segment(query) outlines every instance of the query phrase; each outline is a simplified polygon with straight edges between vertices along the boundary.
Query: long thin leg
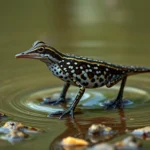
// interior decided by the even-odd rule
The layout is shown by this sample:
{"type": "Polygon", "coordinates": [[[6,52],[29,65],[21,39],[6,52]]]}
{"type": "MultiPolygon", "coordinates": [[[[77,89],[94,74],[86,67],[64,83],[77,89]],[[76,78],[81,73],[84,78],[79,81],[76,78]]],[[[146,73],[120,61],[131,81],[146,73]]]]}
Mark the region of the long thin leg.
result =
{"type": "Polygon", "coordinates": [[[85,91],[85,88],[78,83],[76,81],[76,83],[80,88],[78,93],[75,98],[75,99],[69,108],[68,108],[64,111],[60,111],[53,113],[49,114],[48,117],[51,117],[60,115],[59,119],[60,119],[64,116],[67,115],[71,115],[71,118],[74,119],[74,111],[78,103],[83,95],[85,91]]]}
{"type": "MultiPolygon", "coordinates": [[[[70,86],[70,84],[66,82],[64,85],[60,95],[59,99],[63,99],[65,102],[66,94],[70,86]]],[[[62,102],[63,102],[63,101],[62,100],[62,102]]]]}
{"type": "Polygon", "coordinates": [[[111,102],[110,104],[106,104],[106,109],[113,108],[113,109],[116,108],[123,108],[123,95],[125,84],[126,84],[127,76],[125,76],[122,80],[118,95],[117,96],[115,100],[116,101],[111,102]]]}
{"type": "Polygon", "coordinates": [[[123,98],[123,94],[125,85],[126,84],[127,76],[125,76],[122,80],[119,92],[117,97],[116,100],[119,100],[123,98]]]}
{"type": "Polygon", "coordinates": [[[60,119],[65,115],[69,113],[70,114],[72,119],[74,119],[74,111],[76,107],[79,102],[85,91],[85,88],[84,87],[80,87],[79,91],[76,97],[75,98],[75,99],[69,108],[63,112],[61,116],[58,118],[60,119]]]}
{"type": "Polygon", "coordinates": [[[53,100],[50,98],[44,98],[43,101],[44,99],[43,103],[46,104],[52,104],[56,105],[57,104],[66,102],[66,94],[70,86],[70,84],[66,82],[64,85],[60,95],[58,99],[57,100],[53,100]]]}

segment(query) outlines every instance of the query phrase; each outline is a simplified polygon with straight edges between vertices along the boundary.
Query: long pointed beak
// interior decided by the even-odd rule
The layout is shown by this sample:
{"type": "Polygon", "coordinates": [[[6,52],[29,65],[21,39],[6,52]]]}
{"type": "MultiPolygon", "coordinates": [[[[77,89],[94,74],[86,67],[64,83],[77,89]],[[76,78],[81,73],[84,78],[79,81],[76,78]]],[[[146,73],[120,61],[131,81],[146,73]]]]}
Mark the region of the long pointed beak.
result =
{"type": "Polygon", "coordinates": [[[36,53],[28,53],[28,54],[23,52],[23,53],[16,54],[15,57],[16,58],[29,58],[34,59],[39,58],[39,55],[36,53]]]}

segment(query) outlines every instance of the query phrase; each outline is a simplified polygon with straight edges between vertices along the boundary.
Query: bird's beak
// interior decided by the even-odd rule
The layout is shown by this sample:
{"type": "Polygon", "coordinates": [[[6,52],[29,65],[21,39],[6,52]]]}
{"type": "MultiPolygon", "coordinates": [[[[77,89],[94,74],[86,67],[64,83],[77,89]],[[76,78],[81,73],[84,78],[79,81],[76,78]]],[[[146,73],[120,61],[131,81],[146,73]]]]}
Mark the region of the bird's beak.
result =
{"type": "Polygon", "coordinates": [[[18,54],[17,55],[16,53],[15,58],[25,58],[36,59],[40,59],[41,58],[38,53],[31,53],[23,52],[18,54]]]}
{"type": "Polygon", "coordinates": [[[35,56],[35,54],[30,54],[18,53],[20,54],[16,54],[15,57],[18,58],[34,58],[35,56]]]}

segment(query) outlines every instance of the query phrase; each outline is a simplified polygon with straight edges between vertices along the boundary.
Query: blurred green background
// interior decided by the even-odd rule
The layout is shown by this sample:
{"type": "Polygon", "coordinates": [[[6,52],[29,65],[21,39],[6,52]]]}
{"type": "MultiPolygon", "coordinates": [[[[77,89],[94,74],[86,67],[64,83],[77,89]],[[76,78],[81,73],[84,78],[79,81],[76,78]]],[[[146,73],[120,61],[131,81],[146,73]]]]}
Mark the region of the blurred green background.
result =
{"type": "MultiPolygon", "coordinates": [[[[61,86],[63,82],[51,75],[46,67],[39,61],[29,60],[25,59],[19,60],[15,60],[15,55],[30,48],[32,44],[35,40],[43,40],[62,52],[69,53],[96,58],[118,64],[133,65],[148,66],[150,67],[150,20],[150,1],[146,0],[141,1],[133,0],[51,0],[7,0],[3,1],[1,0],[0,9],[0,91],[0,111],[10,115],[12,120],[20,121],[32,125],[47,129],[50,133],[33,140],[13,146],[4,141],[0,141],[0,148],[9,150],[16,149],[30,149],[32,144],[32,149],[48,149],[50,142],[65,129],[64,121],[49,120],[45,114],[46,121],[42,123],[38,120],[34,120],[34,116],[29,119],[28,114],[24,114],[23,117],[15,114],[20,112],[12,105],[8,106],[8,101],[12,101],[15,99],[20,100],[22,96],[26,96],[29,92],[51,87],[61,86]],[[52,126],[56,127],[51,131],[52,126]],[[15,93],[19,93],[17,97],[15,93]]],[[[137,76],[138,80],[134,76],[129,84],[138,88],[144,87],[149,93],[149,74],[146,74],[137,76]]]]}

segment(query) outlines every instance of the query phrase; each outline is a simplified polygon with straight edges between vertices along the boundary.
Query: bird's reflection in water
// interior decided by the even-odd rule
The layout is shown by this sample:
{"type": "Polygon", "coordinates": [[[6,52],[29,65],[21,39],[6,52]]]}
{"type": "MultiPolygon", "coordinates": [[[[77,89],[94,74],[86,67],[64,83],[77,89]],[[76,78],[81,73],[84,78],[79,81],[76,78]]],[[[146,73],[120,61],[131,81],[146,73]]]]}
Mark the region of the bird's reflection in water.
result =
{"type": "MultiPolygon", "coordinates": [[[[120,135],[125,134],[127,129],[130,130],[132,130],[139,127],[127,127],[126,124],[126,119],[125,114],[123,109],[119,109],[121,110],[118,110],[118,114],[119,122],[114,119],[115,118],[107,117],[99,117],[88,119],[80,119],[76,118],[75,120],[72,120],[68,118],[66,121],[66,125],[67,127],[66,131],[65,131],[52,142],[49,148],[51,150],[60,150],[64,149],[60,143],[63,138],[70,136],[83,139],[87,141],[92,145],[103,142],[106,142],[120,135]],[[88,134],[88,128],[93,124],[103,124],[107,126],[112,128],[114,132],[114,134],[106,135],[96,135],[92,136],[88,134]]],[[[71,150],[78,149],[83,149],[83,147],[71,147],[71,150]]],[[[68,147],[67,148],[68,150],[68,147]]]]}

